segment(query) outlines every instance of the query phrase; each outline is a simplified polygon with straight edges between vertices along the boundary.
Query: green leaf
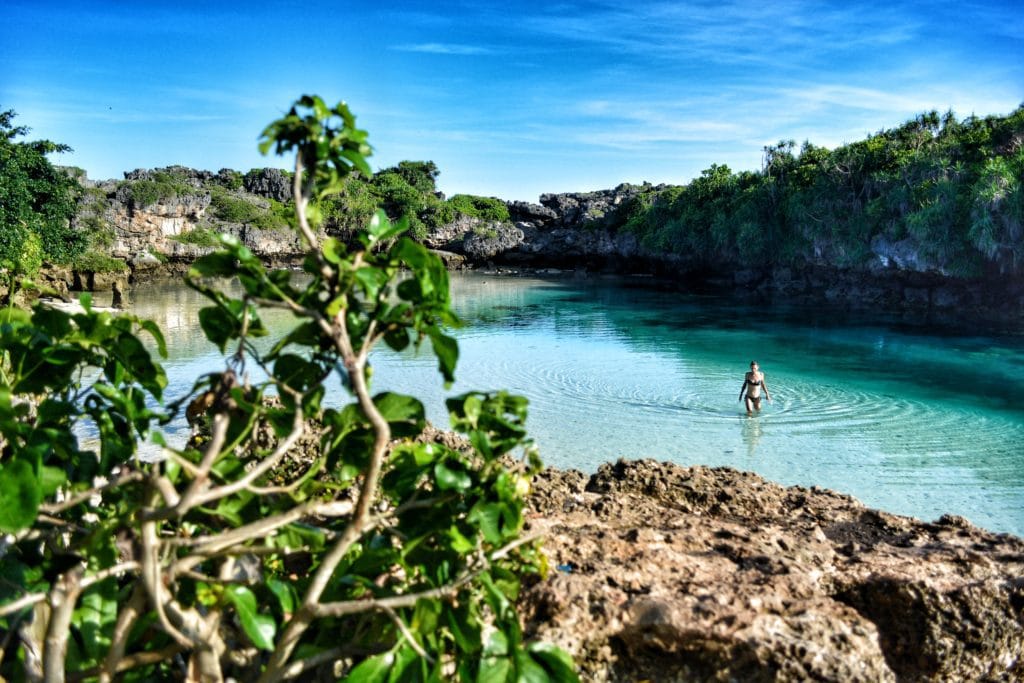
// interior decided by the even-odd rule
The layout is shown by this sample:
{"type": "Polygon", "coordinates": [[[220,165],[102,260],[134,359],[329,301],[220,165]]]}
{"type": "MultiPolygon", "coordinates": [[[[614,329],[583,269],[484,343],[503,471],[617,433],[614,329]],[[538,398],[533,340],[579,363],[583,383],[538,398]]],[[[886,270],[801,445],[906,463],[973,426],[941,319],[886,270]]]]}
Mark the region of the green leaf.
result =
{"type": "Polygon", "coordinates": [[[336,265],[341,263],[345,255],[345,247],[335,238],[331,237],[324,240],[321,246],[322,251],[325,259],[329,262],[336,265]]]}
{"type": "Polygon", "coordinates": [[[517,672],[516,683],[553,683],[544,668],[530,657],[526,652],[521,651],[517,651],[515,657],[517,672]]]}
{"type": "Polygon", "coordinates": [[[486,541],[494,545],[498,545],[505,539],[501,531],[501,505],[494,503],[480,503],[474,505],[467,519],[478,526],[483,534],[486,541]]]}
{"type": "Polygon", "coordinates": [[[450,385],[455,380],[454,373],[455,367],[457,363],[459,352],[457,342],[454,338],[446,335],[435,328],[431,328],[428,332],[434,353],[438,359],[438,368],[444,378],[446,385],[450,385]]]}
{"type": "Polygon", "coordinates": [[[163,358],[167,358],[167,348],[165,338],[161,330],[157,324],[150,320],[143,320],[140,324],[143,329],[150,333],[156,342],[159,355],[163,358]]]}
{"type": "Polygon", "coordinates": [[[62,486],[67,482],[68,477],[64,470],[55,467],[43,466],[40,470],[40,485],[41,493],[44,498],[51,496],[62,486]]]}
{"type": "Polygon", "coordinates": [[[376,406],[384,418],[391,426],[396,437],[407,436],[415,436],[422,432],[425,425],[425,410],[423,404],[417,399],[413,397],[390,392],[385,392],[375,396],[373,400],[376,406]]]}
{"type": "Polygon", "coordinates": [[[390,669],[394,661],[394,655],[390,653],[373,656],[365,660],[353,669],[343,680],[349,683],[382,683],[387,680],[390,669]]]}
{"type": "Polygon", "coordinates": [[[290,582],[286,582],[275,578],[271,578],[266,581],[266,586],[276,598],[281,611],[284,618],[288,618],[294,613],[298,598],[295,588],[290,582]]]}
{"type": "Polygon", "coordinates": [[[481,633],[481,627],[479,622],[465,603],[460,603],[458,607],[445,607],[446,621],[458,647],[465,653],[474,653],[480,651],[482,646],[481,633]]]}
{"type": "Polygon", "coordinates": [[[207,338],[223,352],[228,341],[235,335],[237,324],[236,319],[220,306],[209,306],[201,309],[198,314],[200,324],[207,338]]]}
{"type": "Polygon", "coordinates": [[[237,273],[236,258],[233,253],[226,251],[218,251],[200,258],[193,262],[187,276],[191,278],[202,277],[228,277],[237,273]]]}
{"type": "Polygon", "coordinates": [[[228,587],[225,593],[234,606],[243,629],[253,644],[261,649],[271,651],[274,647],[274,638],[276,634],[276,623],[272,617],[258,613],[256,597],[250,589],[244,586],[234,585],[228,587]]]}
{"type": "Polygon", "coordinates": [[[440,490],[449,490],[466,491],[471,487],[473,482],[471,476],[463,470],[451,467],[445,462],[438,462],[434,468],[435,479],[440,490]]]}
{"type": "Polygon", "coordinates": [[[527,646],[527,651],[531,658],[546,671],[549,680],[559,683],[578,683],[579,679],[574,661],[570,655],[563,650],[549,643],[535,642],[527,646]]]}
{"type": "Polygon", "coordinates": [[[35,520],[42,497],[41,487],[30,464],[22,460],[13,460],[0,467],[0,531],[14,533],[30,526],[35,520]]]}
{"type": "Polygon", "coordinates": [[[476,683],[509,683],[512,672],[512,664],[511,659],[504,657],[488,657],[481,660],[480,668],[476,683]]]}
{"type": "Polygon", "coordinates": [[[371,218],[367,228],[367,232],[371,243],[376,242],[383,241],[400,234],[406,230],[406,223],[402,221],[392,224],[385,212],[379,208],[371,218]]]}

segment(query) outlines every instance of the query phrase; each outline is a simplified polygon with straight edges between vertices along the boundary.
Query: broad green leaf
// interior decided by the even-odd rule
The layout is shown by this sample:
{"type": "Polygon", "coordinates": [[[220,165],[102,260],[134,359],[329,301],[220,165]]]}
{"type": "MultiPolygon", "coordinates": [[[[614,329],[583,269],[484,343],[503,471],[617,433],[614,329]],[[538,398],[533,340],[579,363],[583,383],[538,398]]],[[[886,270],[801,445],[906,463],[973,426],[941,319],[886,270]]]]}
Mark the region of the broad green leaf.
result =
{"type": "Polygon", "coordinates": [[[386,421],[391,424],[396,436],[416,436],[422,431],[425,424],[425,410],[423,404],[417,399],[413,397],[390,392],[385,392],[374,396],[374,403],[386,421]]]}
{"type": "Polygon", "coordinates": [[[513,671],[512,666],[512,661],[507,657],[501,656],[499,657],[487,657],[481,660],[477,683],[510,683],[513,671]]]}
{"type": "Polygon", "coordinates": [[[22,308],[8,307],[0,308],[0,325],[24,325],[31,323],[31,314],[22,308]]]}
{"type": "Polygon", "coordinates": [[[275,597],[285,619],[294,613],[298,598],[295,588],[291,583],[274,578],[270,578],[266,582],[267,587],[275,597]]]}
{"type": "Polygon", "coordinates": [[[211,306],[200,309],[198,316],[200,324],[207,338],[223,352],[228,341],[233,338],[238,328],[237,320],[229,313],[219,306],[211,306]]]}
{"type": "Polygon", "coordinates": [[[323,241],[321,246],[325,259],[329,262],[336,265],[341,263],[345,255],[345,250],[343,245],[335,238],[331,237],[323,241]]]}
{"type": "Polygon", "coordinates": [[[193,262],[188,273],[188,277],[192,278],[205,277],[228,277],[234,275],[236,271],[236,258],[233,253],[226,251],[218,251],[200,258],[193,262]]]}
{"type": "Polygon", "coordinates": [[[510,654],[509,644],[507,635],[502,630],[497,630],[491,633],[484,647],[484,656],[506,656],[510,654]]]}
{"type": "Polygon", "coordinates": [[[156,342],[159,355],[163,358],[167,358],[167,348],[165,338],[159,326],[151,320],[143,320],[140,324],[143,329],[150,333],[156,342]]]}
{"type": "Polygon", "coordinates": [[[42,499],[41,487],[30,464],[22,460],[12,460],[0,467],[0,532],[13,533],[31,526],[35,519],[42,499]]]}
{"type": "Polygon", "coordinates": [[[62,486],[67,482],[67,475],[64,470],[56,467],[44,466],[40,469],[39,482],[42,496],[46,498],[52,495],[62,486]]]}
{"type": "Polygon", "coordinates": [[[459,354],[457,341],[453,338],[442,333],[435,328],[431,328],[428,332],[434,353],[438,359],[438,368],[444,378],[446,385],[450,385],[455,380],[454,373],[459,354]]]}
{"type": "Polygon", "coordinates": [[[81,633],[83,649],[91,660],[102,660],[111,643],[111,639],[118,612],[117,594],[115,589],[116,583],[108,579],[99,586],[95,586],[86,591],[74,613],[74,624],[81,633]]]}
{"type": "Polygon", "coordinates": [[[517,651],[515,655],[516,666],[517,670],[516,683],[553,683],[548,674],[543,667],[531,658],[527,652],[523,651],[517,651]]]}
{"type": "Polygon", "coordinates": [[[234,606],[243,629],[253,644],[264,650],[273,650],[276,631],[276,623],[272,617],[258,613],[257,599],[249,588],[239,585],[233,585],[228,587],[225,593],[234,606]]]}
{"type": "Polygon", "coordinates": [[[527,645],[527,651],[530,657],[547,672],[548,679],[556,683],[578,683],[579,679],[574,661],[570,655],[563,650],[549,643],[537,642],[527,645]]]}
{"type": "Polygon", "coordinates": [[[390,669],[394,661],[394,655],[391,653],[385,653],[367,659],[354,668],[343,680],[349,683],[382,683],[387,680],[390,669]]]}
{"type": "Polygon", "coordinates": [[[460,603],[458,607],[446,606],[445,611],[446,621],[458,647],[465,653],[474,653],[480,651],[482,646],[480,623],[472,613],[467,604],[460,603]]]}
{"type": "Polygon", "coordinates": [[[475,504],[467,518],[472,523],[476,524],[480,529],[486,541],[494,545],[498,545],[505,539],[501,531],[501,505],[494,503],[481,503],[475,504]]]}
{"type": "Polygon", "coordinates": [[[451,467],[447,462],[438,462],[434,468],[435,479],[437,483],[439,490],[449,490],[466,491],[471,487],[473,482],[470,475],[460,468],[451,467]]]}

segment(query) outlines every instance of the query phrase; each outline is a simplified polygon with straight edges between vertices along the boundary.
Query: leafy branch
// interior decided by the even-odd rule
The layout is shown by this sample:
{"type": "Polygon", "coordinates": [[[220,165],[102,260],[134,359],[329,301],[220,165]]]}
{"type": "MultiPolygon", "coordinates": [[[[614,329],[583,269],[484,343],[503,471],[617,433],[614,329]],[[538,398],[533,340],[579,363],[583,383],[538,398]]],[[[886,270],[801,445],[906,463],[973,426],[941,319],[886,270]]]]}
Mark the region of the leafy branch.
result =
{"type": "Polygon", "coordinates": [[[92,311],[71,315],[37,306],[32,312],[8,309],[0,316],[0,428],[0,530],[10,535],[0,555],[0,624],[5,630],[0,677],[33,680],[282,680],[318,675],[355,681],[415,680],[576,681],[571,660],[556,648],[524,642],[514,605],[522,576],[545,570],[535,537],[522,537],[524,497],[540,461],[525,432],[526,399],[502,393],[471,393],[448,399],[453,424],[473,446],[464,453],[423,438],[426,410],[417,398],[396,393],[372,393],[370,355],[429,345],[445,383],[452,383],[459,349],[449,330],[460,323],[450,308],[447,273],[439,258],[405,235],[379,211],[351,244],[319,232],[315,203],[342,189],[349,173],[368,173],[366,136],[344,103],[329,109],[318,97],[304,97],[262,133],[261,149],[295,154],[296,226],[308,249],[302,273],[267,269],[243,244],[222,235],[220,250],[193,263],[185,281],[210,302],[198,315],[203,334],[227,356],[223,369],[198,381],[191,394],[162,407],[167,377],[138,335],[148,333],[161,356],[165,351],[160,329],[148,321],[92,311]],[[184,406],[203,432],[155,463],[138,460],[137,443],[151,438],[163,444],[159,426],[179,417],[184,406]],[[267,310],[287,310],[294,322],[268,349],[253,340],[270,333],[262,317],[267,310]],[[82,447],[82,430],[96,433],[96,446],[82,447]],[[237,297],[224,289],[226,278],[242,283],[237,297]],[[253,383],[251,369],[267,378],[253,383]]]}

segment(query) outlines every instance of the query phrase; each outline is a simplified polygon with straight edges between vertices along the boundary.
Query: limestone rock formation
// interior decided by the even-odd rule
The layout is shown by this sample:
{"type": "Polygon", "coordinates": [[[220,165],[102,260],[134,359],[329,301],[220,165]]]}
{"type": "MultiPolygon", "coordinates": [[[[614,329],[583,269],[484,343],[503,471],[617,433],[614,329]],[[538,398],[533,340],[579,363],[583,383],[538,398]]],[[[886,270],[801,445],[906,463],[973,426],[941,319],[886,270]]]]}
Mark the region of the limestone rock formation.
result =
{"type": "Polygon", "coordinates": [[[243,177],[243,186],[246,191],[253,194],[281,202],[289,201],[292,197],[292,186],[291,179],[281,170],[274,168],[265,168],[251,171],[243,177]]]}
{"type": "Polygon", "coordinates": [[[543,532],[552,572],[523,593],[528,632],[572,651],[587,681],[989,681],[1024,680],[1024,540],[987,532],[952,516],[930,523],[868,509],[852,498],[823,489],[779,486],[754,475],[726,468],[681,467],[649,460],[603,465],[595,475],[547,470],[536,480],[530,532],[543,532]]]}

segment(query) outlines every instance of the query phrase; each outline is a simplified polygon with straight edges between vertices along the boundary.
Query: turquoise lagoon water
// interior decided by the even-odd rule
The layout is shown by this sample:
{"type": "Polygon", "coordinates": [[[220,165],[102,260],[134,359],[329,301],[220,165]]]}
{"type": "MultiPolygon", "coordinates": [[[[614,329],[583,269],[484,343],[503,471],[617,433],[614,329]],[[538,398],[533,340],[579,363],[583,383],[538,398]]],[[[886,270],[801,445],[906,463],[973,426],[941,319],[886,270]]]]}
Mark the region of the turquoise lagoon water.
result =
{"type": "MultiPolygon", "coordinates": [[[[624,458],[648,458],[749,470],[782,484],[819,485],[853,495],[870,506],[929,520],[952,512],[990,529],[1024,536],[1024,336],[1018,331],[995,333],[916,325],[816,308],[760,307],[734,301],[661,291],[638,279],[547,279],[455,274],[452,279],[454,306],[467,325],[456,331],[461,353],[455,386],[445,391],[428,350],[398,354],[383,350],[373,356],[375,390],[398,390],[425,399],[430,420],[447,426],[444,397],[465,391],[505,388],[530,398],[529,429],[546,463],[592,472],[603,462],[624,458]],[[736,398],[751,359],[759,360],[774,401],[750,418],[736,398]]],[[[172,357],[166,362],[173,398],[187,391],[197,377],[222,365],[221,356],[204,342],[195,322],[200,301],[193,292],[175,285],[135,289],[134,312],[159,322],[167,332],[172,357]]]]}

